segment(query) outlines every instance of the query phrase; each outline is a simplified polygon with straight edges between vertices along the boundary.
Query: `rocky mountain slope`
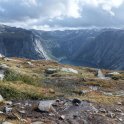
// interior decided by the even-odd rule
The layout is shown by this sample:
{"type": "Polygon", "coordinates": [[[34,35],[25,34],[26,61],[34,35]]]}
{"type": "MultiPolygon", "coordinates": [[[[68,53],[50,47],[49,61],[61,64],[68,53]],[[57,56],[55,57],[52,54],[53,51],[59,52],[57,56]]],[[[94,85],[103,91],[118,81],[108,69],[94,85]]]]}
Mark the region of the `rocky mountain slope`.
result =
{"type": "Polygon", "coordinates": [[[11,57],[18,57],[34,59],[42,59],[47,58],[47,54],[46,56],[45,51],[42,46],[40,39],[37,37],[30,31],[23,29],[11,27],[5,26],[0,26],[0,53],[4,55],[4,56],[11,57]]]}
{"type": "Polygon", "coordinates": [[[87,29],[77,30],[55,31],[46,31],[28,30],[17,28],[5,26],[0,26],[0,53],[6,56],[11,57],[19,57],[33,59],[51,59],[56,60],[62,63],[70,64],[75,65],[80,65],[94,67],[101,68],[114,69],[123,70],[124,68],[124,30],[116,29],[87,29]]]}
{"type": "Polygon", "coordinates": [[[124,30],[107,30],[96,37],[91,43],[84,46],[82,50],[73,60],[78,60],[83,63],[82,61],[87,62],[89,62],[89,66],[90,64],[97,67],[98,67],[114,69],[124,69],[124,37],[124,30]],[[85,53],[87,54],[82,54],[85,53]]]}
{"type": "Polygon", "coordinates": [[[94,68],[90,68],[73,66],[61,64],[53,61],[43,60],[33,60],[18,58],[10,58],[2,57],[0,60],[0,119],[0,123],[5,124],[21,124],[19,123],[28,124],[81,124],[85,123],[92,124],[123,124],[124,120],[124,71],[117,71],[117,72],[110,70],[98,70],[94,68]]]}
{"type": "Polygon", "coordinates": [[[39,31],[38,34],[42,39],[46,47],[45,49],[49,50],[50,51],[49,53],[55,57],[57,58],[57,60],[63,63],[75,65],[79,65],[95,67],[99,68],[118,69],[124,69],[124,30],[116,29],[83,29],[85,30],[63,31],[45,32],[39,31]]]}

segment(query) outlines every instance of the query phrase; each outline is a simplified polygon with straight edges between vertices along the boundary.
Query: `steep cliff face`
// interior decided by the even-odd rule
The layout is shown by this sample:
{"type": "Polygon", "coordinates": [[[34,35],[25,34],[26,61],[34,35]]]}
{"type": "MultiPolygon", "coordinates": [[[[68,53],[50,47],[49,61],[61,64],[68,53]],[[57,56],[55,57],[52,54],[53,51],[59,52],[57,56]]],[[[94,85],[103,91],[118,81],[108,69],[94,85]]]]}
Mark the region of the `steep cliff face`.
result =
{"type": "Polygon", "coordinates": [[[47,57],[48,56],[46,56],[41,43],[40,39],[37,37],[30,31],[18,28],[14,28],[5,26],[1,26],[3,27],[0,27],[0,53],[8,57],[21,57],[33,59],[43,59],[47,57]]]}
{"type": "Polygon", "coordinates": [[[122,30],[109,30],[111,31],[106,31],[97,36],[91,43],[85,45],[80,53],[74,58],[72,59],[83,63],[84,63],[90,66],[90,65],[98,67],[113,69],[124,69],[124,31],[122,30]]]}
{"type": "Polygon", "coordinates": [[[102,30],[95,29],[83,29],[85,30],[68,31],[61,31],[47,32],[39,31],[38,34],[42,40],[45,47],[49,52],[52,55],[59,61],[63,63],[70,64],[88,66],[100,68],[117,69],[124,69],[124,30],[116,29],[100,29],[102,30]]]}
{"type": "Polygon", "coordinates": [[[41,40],[44,47],[47,51],[49,54],[50,55],[55,57],[58,61],[62,61],[69,60],[72,58],[73,58],[82,51],[83,46],[93,40],[100,32],[100,31],[95,29],[93,30],[83,29],[85,30],[73,30],[57,31],[34,31],[32,32],[36,34],[35,35],[39,36],[39,37],[41,40]]]}
{"type": "Polygon", "coordinates": [[[46,31],[28,30],[17,28],[5,26],[0,26],[0,54],[2,54],[8,57],[20,57],[32,59],[52,59],[57,60],[62,63],[78,65],[89,66],[100,68],[117,69],[124,69],[124,30],[114,29],[89,29],[77,30],[55,31],[46,31]]]}

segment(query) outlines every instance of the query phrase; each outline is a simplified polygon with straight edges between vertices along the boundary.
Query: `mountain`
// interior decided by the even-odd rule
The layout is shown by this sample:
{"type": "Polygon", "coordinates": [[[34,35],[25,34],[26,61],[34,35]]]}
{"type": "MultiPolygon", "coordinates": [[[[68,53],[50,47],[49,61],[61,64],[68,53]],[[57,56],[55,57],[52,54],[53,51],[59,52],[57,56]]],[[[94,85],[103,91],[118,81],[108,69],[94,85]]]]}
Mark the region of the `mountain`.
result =
{"type": "Polygon", "coordinates": [[[110,31],[106,31],[97,36],[90,44],[86,44],[83,48],[81,52],[76,56],[72,59],[84,63],[90,62],[89,65],[92,64],[93,64],[93,66],[112,69],[124,69],[124,30],[108,30],[110,31]],[[85,53],[87,54],[82,54],[85,53]],[[83,61],[85,62],[82,62],[83,61]]]}
{"type": "Polygon", "coordinates": [[[36,31],[37,33],[41,38],[45,48],[46,49],[49,51],[49,55],[51,55],[55,57],[56,59],[62,63],[76,65],[88,66],[100,68],[113,69],[117,69],[119,70],[124,69],[124,30],[116,29],[83,29],[81,30],[75,30],[57,31],[49,32],[51,31],[46,32],[42,31],[36,31]]]}
{"type": "Polygon", "coordinates": [[[95,67],[99,68],[114,69],[120,69],[118,70],[124,69],[124,30],[118,29],[88,29],[76,30],[54,31],[47,31],[31,30],[27,30],[19,28],[12,27],[1,25],[0,28],[0,53],[8,57],[19,57],[33,59],[51,59],[56,60],[62,63],[68,64],[79,65],[95,67]]]}
{"type": "Polygon", "coordinates": [[[3,25],[1,26],[0,27],[0,53],[8,57],[21,57],[33,59],[39,59],[39,58],[43,59],[47,59],[47,55],[46,55],[41,43],[40,39],[32,33],[32,31],[27,30],[19,28],[5,26],[3,25]]]}

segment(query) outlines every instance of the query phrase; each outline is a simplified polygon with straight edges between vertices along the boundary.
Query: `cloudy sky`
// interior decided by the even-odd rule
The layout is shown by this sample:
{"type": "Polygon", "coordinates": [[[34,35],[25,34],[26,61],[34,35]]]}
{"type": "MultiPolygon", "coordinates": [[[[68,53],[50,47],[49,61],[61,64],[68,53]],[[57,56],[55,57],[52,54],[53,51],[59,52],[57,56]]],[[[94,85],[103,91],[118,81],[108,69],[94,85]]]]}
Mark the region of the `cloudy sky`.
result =
{"type": "Polygon", "coordinates": [[[46,30],[53,29],[73,29],[80,28],[101,27],[110,27],[123,28],[124,26],[124,0],[0,0],[0,24],[4,24],[19,27],[27,28],[32,29],[30,28],[46,30]]]}

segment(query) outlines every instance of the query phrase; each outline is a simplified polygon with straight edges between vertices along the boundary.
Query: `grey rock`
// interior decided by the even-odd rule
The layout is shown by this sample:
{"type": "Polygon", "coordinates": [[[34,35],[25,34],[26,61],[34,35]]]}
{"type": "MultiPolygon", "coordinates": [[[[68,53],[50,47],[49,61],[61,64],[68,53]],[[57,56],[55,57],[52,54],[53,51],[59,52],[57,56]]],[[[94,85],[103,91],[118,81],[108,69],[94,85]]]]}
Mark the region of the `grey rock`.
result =
{"type": "Polygon", "coordinates": [[[18,112],[22,113],[20,114],[25,114],[26,112],[27,111],[23,110],[18,112]]]}
{"type": "Polygon", "coordinates": [[[5,101],[4,103],[7,105],[12,105],[12,101],[5,101]]]}
{"type": "Polygon", "coordinates": [[[122,114],[122,110],[118,108],[117,108],[113,111],[117,112],[121,112],[122,114]]]}
{"type": "Polygon", "coordinates": [[[5,113],[10,113],[12,110],[12,108],[7,106],[5,106],[4,109],[5,113]]]}
{"type": "Polygon", "coordinates": [[[45,73],[48,74],[52,74],[57,72],[57,69],[53,68],[49,68],[45,70],[45,73]]]}
{"type": "Polygon", "coordinates": [[[117,105],[122,105],[122,102],[117,102],[117,105]]]}
{"type": "Polygon", "coordinates": [[[39,106],[38,104],[38,109],[41,111],[51,112],[55,112],[55,110],[52,105],[56,102],[53,100],[49,100],[47,101],[40,101],[39,106]]]}
{"type": "Polygon", "coordinates": [[[0,110],[0,114],[3,114],[5,112],[1,111],[0,110]]]}
{"type": "Polygon", "coordinates": [[[72,101],[72,105],[73,104],[77,106],[81,104],[81,100],[79,99],[73,99],[72,101]]]}
{"type": "Polygon", "coordinates": [[[59,119],[62,120],[66,119],[65,118],[65,115],[61,115],[59,119]]]}
{"type": "Polygon", "coordinates": [[[119,117],[116,118],[121,122],[123,122],[123,119],[119,117]]]}
{"type": "Polygon", "coordinates": [[[99,111],[103,113],[106,113],[106,110],[104,108],[100,108],[99,111]]]}
{"type": "Polygon", "coordinates": [[[0,102],[4,102],[2,101],[4,100],[2,96],[0,94],[0,102]]]}
{"type": "Polygon", "coordinates": [[[115,118],[116,116],[116,114],[111,112],[109,112],[108,111],[107,116],[111,118],[115,118]]]}
{"type": "Polygon", "coordinates": [[[2,82],[3,78],[4,80],[5,74],[4,75],[5,71],[4,69],[0,69],[0,79],[2,82]]]}

